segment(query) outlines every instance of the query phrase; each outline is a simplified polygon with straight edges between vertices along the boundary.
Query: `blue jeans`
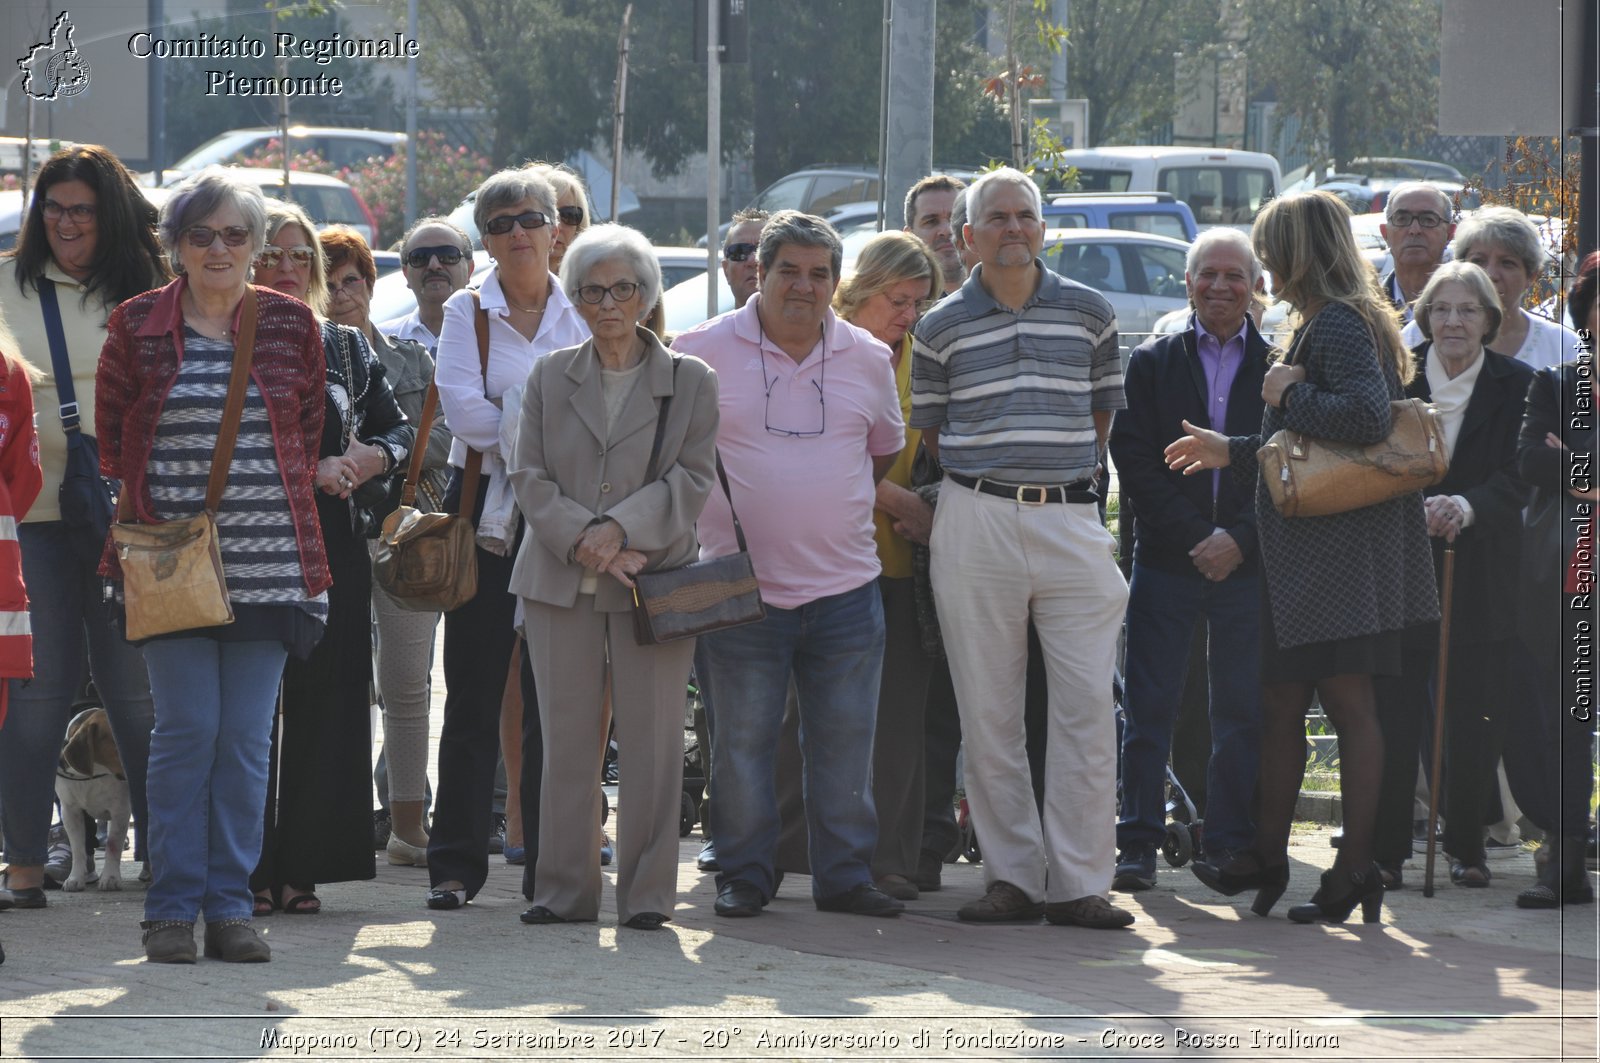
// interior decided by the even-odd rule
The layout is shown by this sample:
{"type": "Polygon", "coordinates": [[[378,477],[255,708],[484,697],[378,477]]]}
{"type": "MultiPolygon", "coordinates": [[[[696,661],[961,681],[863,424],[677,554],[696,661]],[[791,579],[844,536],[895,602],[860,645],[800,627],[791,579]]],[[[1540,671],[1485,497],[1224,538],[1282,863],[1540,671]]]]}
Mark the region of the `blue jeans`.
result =
{"type": "Polygon", "coordinates": [[[878,838],[871,787],[872,750],[884,643],[884,617],[875,580],[854,590],[786,610],[769,605],[764,621],[703,636],[700,643],[710,673],[699,677],[710,689],[718,717],[712,752],[716,797],[712,815],[720,870],[718,885],[738,879],[756,886],[769,898],[773,892],[773,870],[780,823],[774,780],[775,758],[791,673],[798,688],[804,796],[814,897],[830,897],[872,880],[871,861],[878,838]]]}
{"type": "Polygon", "coordinates": [[[1205,845],[1212,853],[1249,847],[1255,838],[1251,806],[1258,771],[1261,700],[1258,621],[1260,589],[1256,576],[1237,574],[1221,582],[1173,573],[1135,562],[1129,595],[1126,638],[1125,712],[1122,746],[1122,808],[1117,830],[1119,848],[1160,843],[1164,839],[1166,766],[1185,679],[1185,670],[1194,624],[1204,619],[1208,626],[1207,654],[1211,742],[1204,823],[1205,845]]]}
{"type": "Polygon", "coordinates": [[[157,710],[150,751],[150,848],[153,877],[145,905],[146,919],[193,921],[203,912],[208,922],[251,918],[253,900],[248,881],[261,853],[271,734],[279,687],[287,654],[280,641],[222,643],[205,637],[153,640],[143,647],[157,710]]]}
{"type": "Polygon", "coordinates": [[[108,716],[129,785],[132,814],[139,827],[134,856],[142,859],[148,835],[146,781],[153,711],[149,683],[139,650],[126,642],[102,596],[103,581],[68,541],[61,521],[25,523],[17,528],[24,575],[29,595],[35,674],[32,680],[10,680],[8,717],[0,731],[0,794],[7,861],[22,866],[44,865],[55,798],[55,770],[75,697],[83,686],[85,660],[108,716]]]}

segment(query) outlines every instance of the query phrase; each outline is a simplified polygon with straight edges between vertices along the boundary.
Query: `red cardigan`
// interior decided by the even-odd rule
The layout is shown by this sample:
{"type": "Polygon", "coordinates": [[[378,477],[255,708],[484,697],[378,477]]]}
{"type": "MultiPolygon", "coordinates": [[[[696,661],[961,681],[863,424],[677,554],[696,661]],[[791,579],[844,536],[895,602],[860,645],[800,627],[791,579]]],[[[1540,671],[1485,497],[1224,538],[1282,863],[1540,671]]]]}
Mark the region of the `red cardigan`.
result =
{"type": "MultiPolygon", "coordinates": [[[[5,357],[4,381],[0,386],[0,679],[33,677],[29,605],[25,588],[17,528],[40,493],[42,482],[31,385],[25,368],[15,358],[5,357]]],[[[0,682],[0,723],[5,719],[7,683],[0,682]]]]}
{"type": "MultiPolygon", "coordinates": [[[[311,310],[298,300],[257,286],[258,316],[251,377],[264,399],[269,416],[275,449],[293,520],[307,593],[314,597],[332,584],[314,498],[314,479],[324,418],[326,365],[319,327],[311,310]]],[[[183,321],[180,302],[186,279],[181,277],[165,287],[129,299],[114,310],[107,324],[107,337],[97,369],[95,423],[103,475],[122,480],[124,492],[130,492],[137,520],[153,524],[147,469],[160,416],[183,359],[183,321]]],[[[120,579],[120,567],[109,540],[99,569],[102,575],[120,579]]]]}

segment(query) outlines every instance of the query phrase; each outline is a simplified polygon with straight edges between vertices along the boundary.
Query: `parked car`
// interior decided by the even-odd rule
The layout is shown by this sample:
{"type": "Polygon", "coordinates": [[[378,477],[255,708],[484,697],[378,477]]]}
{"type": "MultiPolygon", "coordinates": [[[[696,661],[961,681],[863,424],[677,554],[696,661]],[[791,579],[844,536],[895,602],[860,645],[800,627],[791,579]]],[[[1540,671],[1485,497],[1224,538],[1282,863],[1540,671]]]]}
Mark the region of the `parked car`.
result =
{"type": "MultiPolygon", "coordinates": [[[[290,199],[306,210],[312,221],[320,227],[332,224],[344,224],[356,229],[371,246],[375,242],[378,229],[376,220],[363,200],[349,184],[332,176],[301,171],[290,171],[290,199]]],[[[228,167],[259,187],[263,195],[283,200],[282,187],[283,171],[275,169],[240,167],[228,167]]]]}
{"type": "Polygon", "coordinates": [[[1043,208],[1046,224],[1052,228],[1099,228],[1150,233],[1190,242],[1198,235],[1195,219],[1190,207],[1167,192],[1136,193],[1132,194],[1087,192],[1083,193],[1059,193],[1048,196],[1043,208]]]}
{"type": "MultiPolygon", "coordinates": [[[[312,151],[335,168],[354,167],[375,156],[386,158],[403,149],[406,139],[405,133],[370,129],[295,125],[288,129],[292,153],[312,151]]],[[[225,164],[236,156],[252,154],[271,141],[281,138],[278,127],[258,127],[231,130],[214,137],[192,150],[166,169],[163,184],[172,184],[183,175],[213,164],[225,164]]],[[[140,177],[154,184],[154,174],[145,174],[140,177]]]]}
{"type": "Polygon", "coordinates": [[[1189,206],[1200,230],[1222,223],[1247,230],[1265,203],[1276,196],[1283,183],[1278,160],[1269,154],[1241,150],[1162,146],[1117,146],[1064,151],[1059,162],[1078,169],[1080,192],[1166,192],[1189,206]]]}
{"type": "Polygon", "coordinates": [[[1443,181],[1459,185],[1465,183],[1465,177],[1456,167],[1436,161],[1391,157],[1362,157],[1352,158],[1344,171],[1336,171],[1330,162],[1319,171],[1307,166],[1297,167],[1284,175],[1284,192],[1308,190],[1334,180],[1348,179],[1352,177],[1387,180],[1395,183],[1408,180],[1443,181]]]}

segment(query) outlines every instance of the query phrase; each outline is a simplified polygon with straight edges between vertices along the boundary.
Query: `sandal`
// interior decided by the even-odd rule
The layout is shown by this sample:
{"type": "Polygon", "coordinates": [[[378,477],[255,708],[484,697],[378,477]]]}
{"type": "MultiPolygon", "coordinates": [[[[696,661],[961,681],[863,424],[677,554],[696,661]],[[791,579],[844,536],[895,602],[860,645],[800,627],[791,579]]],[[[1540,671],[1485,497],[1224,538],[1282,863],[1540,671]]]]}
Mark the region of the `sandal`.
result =
{"type": "Polygon", "coordinates": [[[1486,888],[1490,883],[1490,872],[1486,865],[1480,862],[1471,864],[1460,861],[1456,861],[1451,864],[1450,873],[1451,881],[1459,886],[1470,888],[1486,888]]]}
{"type": "Polygon", "coordinates": [[[294,896],[286,898],[282,901],[281,910],[286,914],[318,914],[321,909],[321,902],[314,892],[315,885],[299,886],[290,884],[284,888],[303,891],[294,896]]]}
{"type": "Polygon", "coordinates": [[[258,918],[268,917],[278,910],[278,905],[270,891],[257,893],[253,895],[253,917],[258,918]]]}

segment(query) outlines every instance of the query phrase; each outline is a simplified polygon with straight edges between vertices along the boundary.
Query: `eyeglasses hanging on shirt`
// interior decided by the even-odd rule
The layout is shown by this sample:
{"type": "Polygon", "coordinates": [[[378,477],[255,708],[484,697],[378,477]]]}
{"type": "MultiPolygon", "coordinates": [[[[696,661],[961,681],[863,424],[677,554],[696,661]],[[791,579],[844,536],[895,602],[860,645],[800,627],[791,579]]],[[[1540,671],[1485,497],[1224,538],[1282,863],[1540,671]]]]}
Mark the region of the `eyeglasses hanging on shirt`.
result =
{"type": "Polygon", "coordinates": [[[799,429],[776,426],[771,423],[771,405],[772,391],[781,380],[776,377],[769,379],[765,367],[764,329],[760,324],[758,314],[758,356],[761,368],[765,400],[764,413],[764,427],[769,434],[802,438],[821,436],[826,430],[826,411],[824,391],[827,351],[826,327],[822,329],[822,352],[817,379],[810,381],[817,394],[819,425],[814,429],[799,429]]]}

